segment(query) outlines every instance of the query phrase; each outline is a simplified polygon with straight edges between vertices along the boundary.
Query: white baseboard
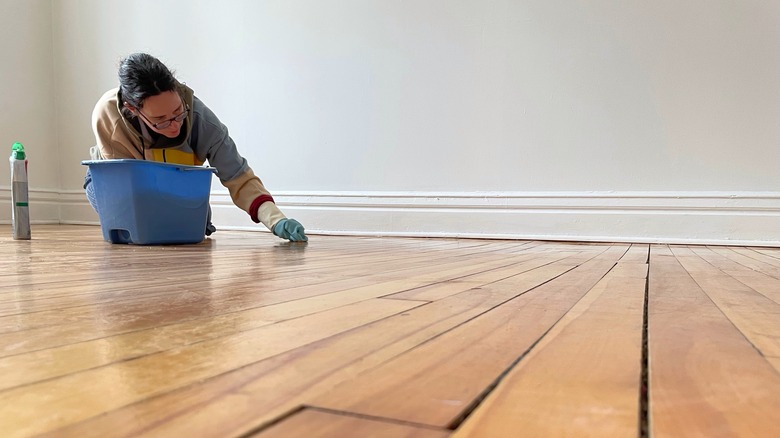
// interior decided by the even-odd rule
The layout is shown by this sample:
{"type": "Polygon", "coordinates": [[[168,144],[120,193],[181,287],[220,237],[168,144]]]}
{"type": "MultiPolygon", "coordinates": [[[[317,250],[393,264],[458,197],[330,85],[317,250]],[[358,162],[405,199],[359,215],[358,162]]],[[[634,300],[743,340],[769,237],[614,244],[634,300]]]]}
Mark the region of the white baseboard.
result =
{"type": "MultiPolygon", "coordinates": [[[[296,218],[304,224],[310,234],[476,238],[693,244],[742,245],[780,247],[780,192],[480,192],[476,193],[372,192],[281,192],[274,195],[277,203],[287,216],[296,218]]],[[[98,218],[87,202],[82,191],[33,190],[30,197],[32,222],[98,224],[98,218]]],[[[213,221],[218,229],[233,229],[267,231],[262,225],[253,224],[246,213],[235,207],[226,191],[218,191],[211,194],[213,221]]],[[[0,189],[0,201],[8,200],[9,209],[0,209],[0,221],[7,223],[10,219],[10,203],[8,189],[0,189]]]]}
{"type": "MultiPolygon", "coordinates": [[[[275,194],[275,199],[287,216],[300,220],[313,233],[382,236],[446,237],[546,240],[696,244],[747,245],[780,247],[780,192],[533,192],[425,193],[417,192],[383,193],[327,192],[309,193],[287,192],[275,194]]],[[[243,212],[234,207],[226,192],[212,193],[215,223],[223,228],[253,229],[243,212]]]]}
{"type": "MultiPolygon", "coordinates": [[[[60,222],[60,213],[61,193],[59,190],[45,189],[38,189],[36,190],[30,190],[29,195],[30,215],[32,224],[56,224],[60,222]]],[[[0,207],[0,224],[11,224],[11,213],[12,207],[11,202],[10,187],[0,187],[0,206],[6,206],[6,208],[0,207]]]]}

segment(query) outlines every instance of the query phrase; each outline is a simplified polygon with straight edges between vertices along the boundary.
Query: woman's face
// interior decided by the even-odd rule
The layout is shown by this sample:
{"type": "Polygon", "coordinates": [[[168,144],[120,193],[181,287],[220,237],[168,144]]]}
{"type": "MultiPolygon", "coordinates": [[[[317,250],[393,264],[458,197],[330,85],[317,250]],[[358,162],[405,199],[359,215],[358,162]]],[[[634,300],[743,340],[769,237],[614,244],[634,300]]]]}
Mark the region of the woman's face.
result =
{"type": "Polygon", "coordinates": [[[179,94],[173,91],[168,91],[157,95],[148,97],[143,101],[141,109],[134,109],[134,113],[138,115],[151,130],[170,138],[174,138],[179,135],[184,119],[180,116],[185,115],[186,107],[179,94]],[[177,122],[177,118],[183,119],[177,122]]]}

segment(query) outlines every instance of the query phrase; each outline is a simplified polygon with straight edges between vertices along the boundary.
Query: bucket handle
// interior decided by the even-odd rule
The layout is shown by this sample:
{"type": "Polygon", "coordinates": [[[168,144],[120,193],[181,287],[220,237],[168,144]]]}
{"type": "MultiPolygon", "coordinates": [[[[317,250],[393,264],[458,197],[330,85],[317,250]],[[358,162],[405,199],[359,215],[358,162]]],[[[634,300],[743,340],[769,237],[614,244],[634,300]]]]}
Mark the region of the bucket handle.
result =
{"type": "Polygon", "coordinates": [[[215,172],[217,168],[211,167],[187,166],[189,167],[178,167],[177,170],[182,171],[193,171],[210,170],[211,172],[215,172]]]}

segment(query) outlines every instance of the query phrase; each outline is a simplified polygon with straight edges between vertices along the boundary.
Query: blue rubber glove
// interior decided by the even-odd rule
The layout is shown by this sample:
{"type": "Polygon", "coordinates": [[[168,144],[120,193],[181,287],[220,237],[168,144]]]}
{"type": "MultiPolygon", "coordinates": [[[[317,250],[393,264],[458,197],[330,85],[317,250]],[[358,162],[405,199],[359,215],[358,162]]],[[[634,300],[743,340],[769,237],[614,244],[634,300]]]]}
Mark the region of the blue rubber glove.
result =
{"type": "Polygon", "coordinates": [[[273,227],[273,234],[281,238],[293,241],[308,241],[308,239],[304,232],[304,227],[299,222],[294,219],[282,219],[273,227]]]}

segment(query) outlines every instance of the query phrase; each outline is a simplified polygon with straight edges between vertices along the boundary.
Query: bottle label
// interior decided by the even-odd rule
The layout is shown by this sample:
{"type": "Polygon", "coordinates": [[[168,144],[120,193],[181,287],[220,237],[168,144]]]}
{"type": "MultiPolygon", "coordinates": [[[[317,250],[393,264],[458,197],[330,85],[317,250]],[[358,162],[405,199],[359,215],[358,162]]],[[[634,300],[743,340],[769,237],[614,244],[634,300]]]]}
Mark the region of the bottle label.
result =
{"type": "Polygon", "coordinates": [[[28,206],[29,199],[28,198],[27,182],[21,181],[14,181],[12,184],[12,188],[13,192],[12,194],[15,205],[20,206],[28,206]]]}
{"type": "Polygon", "coordinates": [[[12,184],[12,200],[13,204],[12,215],[13,239],[18,239],[27,240],[31,238],[28,198],[28,185],[26,181],[14,181],[12,184]]]}

